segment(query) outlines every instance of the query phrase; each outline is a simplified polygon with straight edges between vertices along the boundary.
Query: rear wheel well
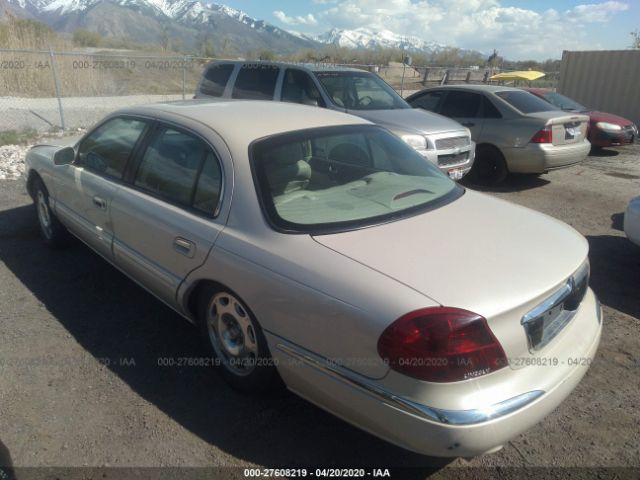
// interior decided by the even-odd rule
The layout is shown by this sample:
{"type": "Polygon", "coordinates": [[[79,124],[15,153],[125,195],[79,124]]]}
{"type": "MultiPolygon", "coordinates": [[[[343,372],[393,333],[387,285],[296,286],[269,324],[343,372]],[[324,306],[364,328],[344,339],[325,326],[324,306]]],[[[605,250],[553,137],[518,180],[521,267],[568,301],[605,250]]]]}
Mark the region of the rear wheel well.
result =
{"type": "Polygon", "coordinates": [[[493,149],[497,151],[504,157],[504,155],[500,148],[493,144],[489,143],[479,143],[476,145],[476,149],[481,148],[479,149],[485,148],[489,148],[493,149]]]}
{"type": "Polygon", "coordinates": [[[198,300],[201,292],[206,286],[211,285],[218,291],[227,290],[231,290],[219,282],[207,279],[197,280],[195,285],[190,288],[187,294],[187,298],[185,302],[183,302],[190,316],[193,320],[197,320],[198,310],[198,300]]]}
{"type": "Polygon", "coordinates": [[[509,172],[505,157],[501,150],[493,144],[486,143],[482,143],[476,146],[476,151],[475,160],[469,175],[471,181],[479,185],[495,185],[500,183],[505,179],[509,172]]]}

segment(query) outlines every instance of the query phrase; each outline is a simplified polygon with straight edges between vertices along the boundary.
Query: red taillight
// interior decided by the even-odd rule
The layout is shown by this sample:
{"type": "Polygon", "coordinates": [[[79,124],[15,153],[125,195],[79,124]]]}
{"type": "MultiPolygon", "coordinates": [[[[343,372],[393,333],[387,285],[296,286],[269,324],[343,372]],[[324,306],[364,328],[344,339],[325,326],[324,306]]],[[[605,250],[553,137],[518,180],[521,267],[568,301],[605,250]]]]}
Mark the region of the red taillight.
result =
{"type": "Polygon", "coordinates": [[[552,130],[551,126],[546,126],[535,134],[530,141],[530,143],[536,143],[540,144],[545,143],[552,143],[552,130]]]}
{"type": "Polygon", "coordinates": [[[434,382],[453,382],[478,377],[502,368],[507,364],[504,350],[489,328],[486,319],[474,313],[460,309],[448,307],[436,307],[416,310],[401,317],[385,329],[378,342],[378,352],[383,359],[388,362],[392,369],[414,378],[434,382]]]}

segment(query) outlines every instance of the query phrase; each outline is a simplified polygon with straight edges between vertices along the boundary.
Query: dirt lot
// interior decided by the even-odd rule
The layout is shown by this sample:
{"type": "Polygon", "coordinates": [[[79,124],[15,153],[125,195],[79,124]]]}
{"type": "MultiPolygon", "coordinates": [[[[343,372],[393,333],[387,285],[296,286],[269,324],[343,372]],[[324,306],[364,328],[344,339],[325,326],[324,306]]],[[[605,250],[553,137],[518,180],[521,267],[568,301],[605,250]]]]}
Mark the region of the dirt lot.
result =
{"type": "MultiPolygon", "coordinates": [[[[514,177],[490,194],[539,210],[569,223],[589,239],[592,270],[591,285],[604,304],[605,326],[598,357],[582,383],[552,415],[494,455],[467,460],[444,461],[411,454],[362,432],[285,391],[264,398],[240,395],[226,386],[216,373],[200,367],[186,368],[158,367],[158,360],[167,357],[195,357],[204,355],[192,327],[82,245],[53,253],[39,241],[35,215],[20,181],[0,181],[0,437],[18,466],[206,466],[323,467],[340,466],[413,467],[409,472],[414,478],[445,478],[489,472],[503,478],[521,478],[526,471],[510,467],[588,467],[583,470],[530,470],[530,475],[545,473],[554,478],[583,477],[594,467],[635,467],[631,470],[599,472],[605,478],[637,478],[640,467],[640,334],[640,248],[629,243],[622,231],[623,210],[631,197],[640,195],[640,144],[591,156],[582,165],[537,177],[514,177]],[[468,467],[492,467],[477,471],[468,467]]],[[[61,471],[18,470],[18,478],[65,478],[72,474],[94,478],[121,478],[123,470],[90,474],[85,470],[61,471]]],[[[242,477],[242,469],[215,470],[242,477]]],[[[188,475],[213,471],[191,470],[188,475]]]]}

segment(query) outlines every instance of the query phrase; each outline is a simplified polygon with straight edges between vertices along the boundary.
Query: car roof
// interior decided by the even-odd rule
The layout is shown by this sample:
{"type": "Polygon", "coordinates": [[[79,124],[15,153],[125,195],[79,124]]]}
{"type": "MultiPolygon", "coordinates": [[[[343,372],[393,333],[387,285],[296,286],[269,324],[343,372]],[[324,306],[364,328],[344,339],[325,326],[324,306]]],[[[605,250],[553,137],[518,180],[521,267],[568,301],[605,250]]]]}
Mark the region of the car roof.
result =
{"type": "Polygon", "coordinates": [[[522,89],[526,91],[528,91],[532,93],[540,93],[540,94],[549,92],[553,92],[552,90],[547,88],[533,87],[523,87],[522,89]]]}
{"type": "Polygon", "coordinates": [[[468,90],[473,91],[494,93],[498,92],[507,91],[522,91],[522,89],[518,88],[496,85],[485,85],[462,84],[458,85],[447,85],[435,87],[431,87],[425,90],[436,90],[440,89],[455,90],[468,90]]]}
{"type": "Polygon", "coordinates": [[[310,63],[282,62],[258,60],[217,60],[208,65],[221,64],[238,64],[265,65],[279,67],[293,67],[303,69],[312,72],[364,72],[369,73],[367,70],[351,67],[344,65],[324,63],[310,63]]]}
{"type": "Polygon", "coordinates": [[[282,102],[247,100],[233,100],[200,99],[153,104],[127,108],[113,114],[143,115],[178,121],[182,118],[193,120],[209,127],[226,139],[233,139],[242,143],[249,143],[256,139],[280,133],[310,128],[346,125],[373,125],[369,121],[342,112],[310,106],[282,102]]]}

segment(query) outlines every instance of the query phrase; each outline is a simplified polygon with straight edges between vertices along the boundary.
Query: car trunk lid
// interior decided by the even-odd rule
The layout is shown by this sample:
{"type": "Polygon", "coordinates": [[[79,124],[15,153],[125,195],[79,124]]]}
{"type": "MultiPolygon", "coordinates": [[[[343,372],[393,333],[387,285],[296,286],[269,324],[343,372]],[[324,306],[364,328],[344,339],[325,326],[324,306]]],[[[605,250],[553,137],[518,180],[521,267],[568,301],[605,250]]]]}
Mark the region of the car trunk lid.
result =
{"type": "Polygon", "coordinates": [[[476,192],[468,191],[459,200],[423,215],[366,229],[336,234],[315,236],[315,240],[325,246],[387,275],[443,305],[472,311],[485,317],[508,356],[529,356],[527,335],[521,321],[525,315],[562,287],[584,261],[587,255],[588,248],[586,240],[569,226],[545,215],[476,192]]]}
{"type": "Polygon", "coordinates": [[[583,142],[586,137],[589,121],[589,116],[581,114],[573,114],[559,115],[559,113],[554,111],[548,112],[538,112],[529,114],[529,116],[545,120],[545,127],[551,128],[552,134],[552,141],[553,145],[559,145],[574,144],[583,142]]]}

